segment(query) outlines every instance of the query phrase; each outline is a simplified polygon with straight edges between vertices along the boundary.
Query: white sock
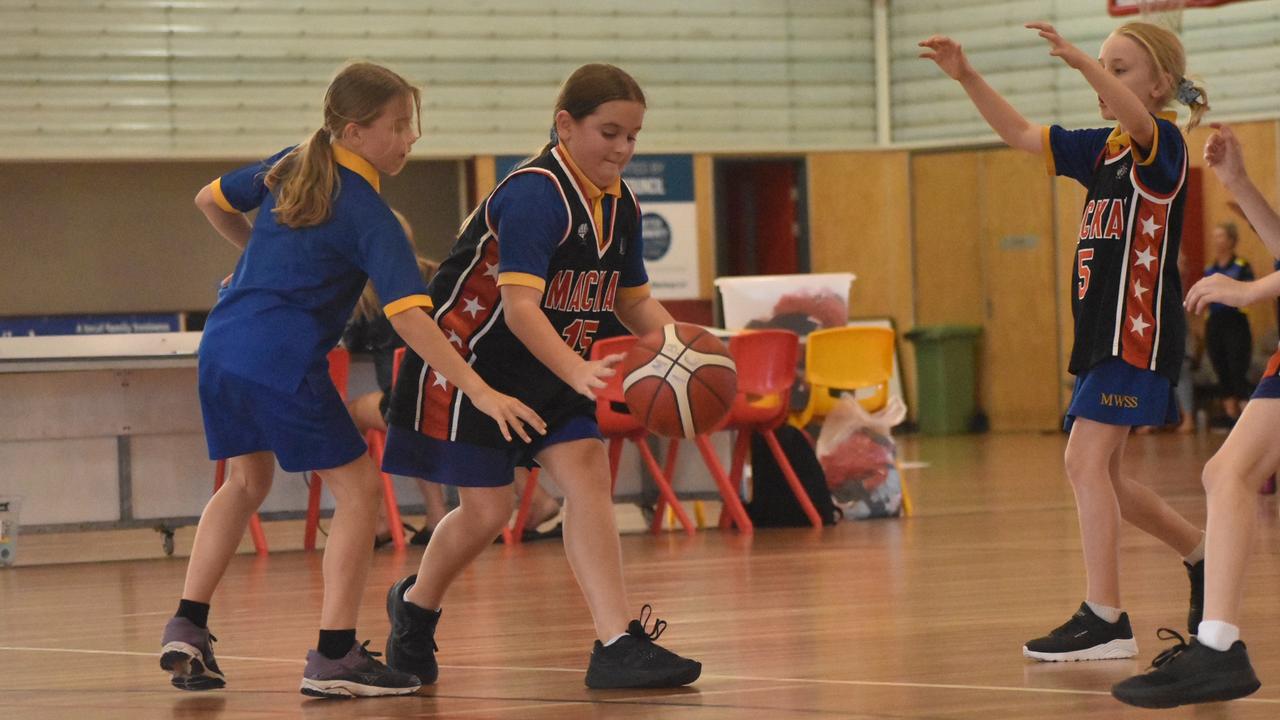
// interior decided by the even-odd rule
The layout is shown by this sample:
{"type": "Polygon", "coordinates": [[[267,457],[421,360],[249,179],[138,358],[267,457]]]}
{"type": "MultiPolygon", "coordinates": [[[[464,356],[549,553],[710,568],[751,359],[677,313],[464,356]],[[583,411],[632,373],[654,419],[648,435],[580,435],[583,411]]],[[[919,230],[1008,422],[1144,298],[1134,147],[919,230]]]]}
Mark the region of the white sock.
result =
{"type": "Polygon", "coordinates": [[[1100,618],[1109,623],[1115,624],[1120,618],[1123,612],[1121,609],[1102,605],[1086,601],[1086,603],[1092,612],[1100,618]]]}
{"type": "Polygon", "coordinates": [[[624,632],[619,634],[618,635],[603,643],[603,646],[610,646],[623,637],[628,634],[624,632]]]}
{"type": "Polygon", "coordinates": [[[1204,559],[1205,555],[1205,537],[1202,532],[1199,544],[1187,555],[1183,558],[1184,562],[1190,565],[1194,565],[1204,559]]]}
{"type": "MultiPolygon", "coordinates": [[[[416,607],[421,607],[409,600],[407,596],[408,592],[415,586],[409,586],[402,595],[402,599],[405,603],[414,605],[416,607]]],[[[437,612],[441,609],[437,607],[438,608],[422,608],[432,612],[437,612]]]]}
{"type": "Polygon", "coordinates": [[[1219,652],[1225,652],[1240,638],[1240,632],[1238,626],[1220,621],[1207,621],[1201,621],[1195,638],[1199,643],[1219,652]]]}

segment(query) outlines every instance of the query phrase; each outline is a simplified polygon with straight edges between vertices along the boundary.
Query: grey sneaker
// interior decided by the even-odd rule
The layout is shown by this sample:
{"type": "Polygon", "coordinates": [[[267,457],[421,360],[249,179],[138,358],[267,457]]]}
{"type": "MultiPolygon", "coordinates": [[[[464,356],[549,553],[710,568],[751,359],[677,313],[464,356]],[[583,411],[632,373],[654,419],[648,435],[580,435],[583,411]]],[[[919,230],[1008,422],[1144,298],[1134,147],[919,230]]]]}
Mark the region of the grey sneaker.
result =
{"type": "Polygon", "coordinates": [[[415,676],[392,670],[374,658],[380,654],[367,651],[368,641],[360,645],[354,645],[344,657],[336,660],[328,658],[316,650],[309,650],[300,689],[302,694],[314,697],[341,698],[407,695],[416,692],[421,684],[415,676]]]}
{"type": "Polygon", "coordinates": [[[217,666],[212,649],[214,638],[207,628],[199,628],[187,618],[173,617],[166,623],[162,638],[161,668],[171,673],[171,684],[178,689],[197,691],[217,689],[226,686],[225,678],[217,666]]]}

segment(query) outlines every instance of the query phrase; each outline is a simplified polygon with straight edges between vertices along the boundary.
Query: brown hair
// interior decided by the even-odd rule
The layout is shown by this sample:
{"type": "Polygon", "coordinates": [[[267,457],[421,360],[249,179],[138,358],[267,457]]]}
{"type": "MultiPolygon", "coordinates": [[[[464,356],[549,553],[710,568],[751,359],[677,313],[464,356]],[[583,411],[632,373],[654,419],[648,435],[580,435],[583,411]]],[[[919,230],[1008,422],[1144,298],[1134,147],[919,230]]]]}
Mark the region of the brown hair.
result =
{"type": "Polygon", "coordinates": [[[1190,107],[1190,116],[1185,127],[1188,132],[1200,124],[1202,117],[1209,109],[1207,94],[1203,81],[1186,77],[1186,55],[1182,43],[1174,32],[1156,24],[1134,21],[1120,26],[1114,34],[1123,35],[1132,39],[1145,49],[1152,61],[1155,72],[1165,75],[1169,85],[1167,95],[1160,100],[1164,106],[1176,99],[1190,107]]]}
{"type": "MultiPolygon", "coordinates": [[[[645,106],[646,101],[643,91],[631,75],[614,65],[602,63],[591,63],[578,68],[565,80],[560,90],[552,117],[563,110],[576,120],[580,120],[594,113],[599,106],[608,102],[619,100],[635,101],[645,106]]],[[[550,142],[545,145],[539,154],[545,153],[558,143],[553,119],[550,142]]]]}
{"type": "Polygon", "coordinates": [[[399,97],[412,96],[417,117],[421,104],[420,91],[395,72],[376,64],[367,62],[352,62],[339,69],[326,91],[323,110],[324,124],[306,141],[278,160],[267,173],[264,184],[277,195],[274,212],[279,223],[294,228],[318,225],[328,220],[331,210],[331,202],[338,188],[338,177],[331,145],[332,140],[341,136],[348,123],[366,126],[378,119],[387,103],[399,97]]]}
{"type": "MultiPolygon", "coordinates": [[[[377,295],[372,282],[367,282],[353,314],[353,318],[364,321],[369,321],[381,313],[382,304],[377,295]]],[[[415,255],[419,271],[425,281],[429,281],[439,267],[439,263],[417,254],[415,248],[415,255]]],[[[396,209],[391,210],[401,225],[408,239],[411,248],[415,247],[413,231],[406,217],[396,209]]]]}

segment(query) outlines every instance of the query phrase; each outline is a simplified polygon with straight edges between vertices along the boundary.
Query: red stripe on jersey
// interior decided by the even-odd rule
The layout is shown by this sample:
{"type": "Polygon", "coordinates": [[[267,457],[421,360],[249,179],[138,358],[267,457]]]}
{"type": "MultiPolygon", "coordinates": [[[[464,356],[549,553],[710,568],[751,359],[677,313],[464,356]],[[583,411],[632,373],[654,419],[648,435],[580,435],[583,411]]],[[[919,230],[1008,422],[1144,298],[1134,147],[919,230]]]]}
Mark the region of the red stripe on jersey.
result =
{"type": "MultiPolygon", "coordinates": [[[[496,281],[498,274],[498,244],[495,238],[490,237],[483,240],[478,259],[455,284],[449,303],[436,317],[436,321],[448,341],[464,359],[471,359],[473,342],[480,331],[489,323],[499,304],[500,294],[496,281]]],[[[458,397],[455,386],[430,368],[426,377],[420,381],[423,385],[420,430],[428,436],[450,440],[453,410],[458,397]]]]}
{"type": "Polygon", "coordinates": [[[1154,352],[1160,329],[1157,300],[1160,294],[1165,245],[1168,237],[1167,216],[1170,206],[1149,201],[1139,195],[1134,216],[1134,224],[1128,259],[1128,275],[1121,332],[1124,361],[1136,367],[1153,369],[1154,352]]]}
{"type": "Polygon", "coordinates": [[[1271,377],[1280,374],[1280,350],[1277,350],[1270,358],[1267,364],[1263,377],[1271,377]]]}

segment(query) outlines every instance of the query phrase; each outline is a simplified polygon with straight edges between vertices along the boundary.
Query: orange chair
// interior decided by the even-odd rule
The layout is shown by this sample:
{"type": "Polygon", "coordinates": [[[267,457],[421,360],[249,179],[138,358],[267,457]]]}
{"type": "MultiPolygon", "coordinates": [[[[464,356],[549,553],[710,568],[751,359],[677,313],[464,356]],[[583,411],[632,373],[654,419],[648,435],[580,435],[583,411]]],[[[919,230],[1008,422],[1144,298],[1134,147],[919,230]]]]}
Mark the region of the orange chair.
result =
{"type": "MultiPolygon", "coordinates": [[[[729,349],[737,367],[738,379],[738,393],[728,415],[717,430],[736,430],[729,483],[732,488],[740,488],[753,432],[761,434],[801,508],[814,528],[822,528],[823,522],[776,438],[775,430],[787,421],[791,390],[794,383],[798,356],[798,338],[794,333],[783,330],[760,330],[741,333],[730,338],[729,349]]],[[[720,528],[725,529],[737,523],[740,530],[748,530],[738,521],[733,509],[728,504],[720,517],[720,528]]],[[[705,444],[704,459],[713,458],[707,439],[701,436],[697,442],[705,444]]],[[[674,441],[667,458],[669,469],[673,464],[677,445],[674,441]]],[[[722,473],[717,460],[715,466],[708,465],[713,474],[722,473]]]]}
{"type": "MultiPolygon", "coordinates": [[[[608,442],[611,479],[615,484],[624,442],[629,440],[635,444],[659,491],[660,496],[673,510],[688,535],[694,534],[695,526],[677,499],[666,473],[659,464],[645,441],[649,433],[626,409],[622,386],[623,374],[618,372],[608,379],[606,387],[597,391],[597,420],[601,433],[608,442]]],[[[596,340],[591,346],[590,357],[595,360],[614,354],[625,354],[637,341],[633,335],[596,340]]],[[[522,536],[537,478],[536,473],[531,473],[521,499],[521,510],[517,512],[516,522],[503,537],[517,543],[522,536]]],[[[655,533],[661,530],[662,514],[656,512],[650,530],[655,533]]]]}
{"type": "MultiPolygon", "coordinates": [[[[322,481],[318,473],[312,471],[309,486],[309,495],[304,532],[304,550],[314,550],[319,521],[322,481]]],[[[392,478],[380,471],[383,487],[383,495],[389,528],[394,546],[398,549],[407,547],[392,478]]],[[[330,376],[339,393],[344,399],[347,395],[350,366],[350,356],[347,350],[339,347],[331,351],[327,356],[330,376]]],[[[380,468],[385,442],[385,433],[377,430],[370,430],[364,435],[370,455],[376,466],[380,468]]],[[[397,373],[405,351],[402,347],[395,352],[394,368],[397,373]]]]}
{"type": "MultiPolygon", "coordinates": [[[[883,408],[888,401],[894,361],[895,331],[889,328],[869,326],[852,326],[814,331],[807,336],[805,378],[811,387],[806,407],[791,416],[790,423],[803,429],[816,419],[824,417],[834,409],[842,392],[852,392],[865,410],[875,412],[883,408]]],[[[913,504],[897,457],[894,461],[901,485],[904,515],[912,515],[913,504]]]]}

